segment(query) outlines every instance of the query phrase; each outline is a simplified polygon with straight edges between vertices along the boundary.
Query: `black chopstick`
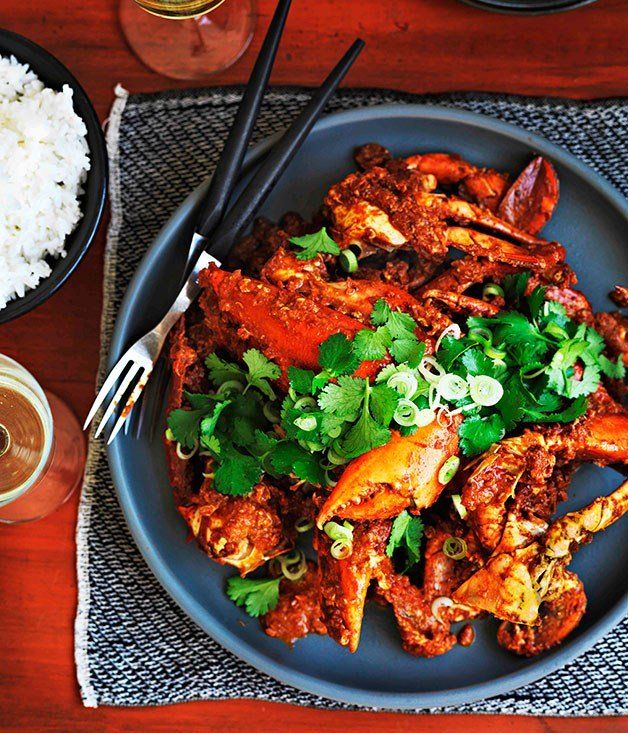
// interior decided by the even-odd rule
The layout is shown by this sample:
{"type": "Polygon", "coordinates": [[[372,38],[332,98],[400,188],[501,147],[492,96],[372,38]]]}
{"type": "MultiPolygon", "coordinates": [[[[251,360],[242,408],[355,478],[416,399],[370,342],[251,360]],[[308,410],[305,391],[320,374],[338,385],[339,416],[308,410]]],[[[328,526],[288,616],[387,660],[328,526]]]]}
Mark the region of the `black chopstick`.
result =
{"type": "Polygon", "coordinates": [[[243,158],[248,146],[274,61],[292,0],[280,0],[277,6],[250,77],[206,195],[201,204],[201,212],[196,225],[196,232],[204,237],[209,237],[221,220],[239,175],[243,158]]]}
{"type": "Polygon", "coordinates": [[[206,247],[207,251],[221,261],[225,259],[244,228],[250,222],[305,139],[331,97],[361,51],[365,44],[361,39],[356,39],[315,93],[310,101],[272,149],[252,179],[217,228],[206,247]]]}

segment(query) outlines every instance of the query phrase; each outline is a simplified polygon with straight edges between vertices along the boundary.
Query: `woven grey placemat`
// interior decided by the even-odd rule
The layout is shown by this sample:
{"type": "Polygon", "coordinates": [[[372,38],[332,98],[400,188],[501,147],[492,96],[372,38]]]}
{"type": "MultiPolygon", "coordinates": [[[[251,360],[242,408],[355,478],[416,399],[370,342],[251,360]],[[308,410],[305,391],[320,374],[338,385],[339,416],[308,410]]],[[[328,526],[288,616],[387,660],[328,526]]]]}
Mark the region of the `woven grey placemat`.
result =
{"type": "MultiPolygon", "coordinates": [[[[202,699],[255,698],[327,708],[351,708],[284,685],[259,672],[227,652],[190,621],[154,578],[131,538],[114,491],[102,441],[91,440],[77,531],[79,601],[75,629],[75,655],[79,682],[84,705],[152,705],[202,699]]],[[[107,133],[111,174],[111,217],[105,257],[104,302],[101,330],[102,345],[100,381],[116,313],[130,279],[147,247],[172,211],[213,167],[240,98],[240,89],[211,89],[180,93],[129,96],[119,87],[107,133]]],[[[512,122],[566,147],[614,183],[624,194],[628,193],[626,132],[628,125],[627,102],[619,100],[585,103],[501,96],[456,94],[423,97],[378,90],[343,90],[332,101],[329,111],[392,102],[426,102],[471,110],[512,122]]],[[[628,712],[626,688],[628,624],[624,623],[587,653],[544,680],[502,696],[454,708],[432,709],[428,712],[474,712],[565,716],[618,715],[628,712]]],[[[308,98],[306,89],[273,89],[266,97],[254,139],[258,140],[284,127],[308,98]]]]}

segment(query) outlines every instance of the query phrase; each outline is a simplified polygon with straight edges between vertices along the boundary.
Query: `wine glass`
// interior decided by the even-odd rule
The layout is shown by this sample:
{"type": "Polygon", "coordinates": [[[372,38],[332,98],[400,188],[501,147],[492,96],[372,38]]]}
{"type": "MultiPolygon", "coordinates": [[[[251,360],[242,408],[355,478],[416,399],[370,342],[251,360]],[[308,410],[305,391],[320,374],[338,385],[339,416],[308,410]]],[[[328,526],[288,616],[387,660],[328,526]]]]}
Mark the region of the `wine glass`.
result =
{"type": "Polygon", "coordinates": [[[18,523],[40,518],[48,514],[68,499],[81,481],[85,462],[85,440],[77,419],[65,404],[53,394],[45,392],[30,373],[13,359],[0,354],[0,523],[18,523]]]}
{"type": "Polygon", "coordinates": [[[230,66],[244,53],[252,38],[255,26],[254,0],[120,0],[119,10],[121,26],[128,43],[137,55],[147,66],[161,74],[175,79],[190,79],[206,77],[230,66]]]}

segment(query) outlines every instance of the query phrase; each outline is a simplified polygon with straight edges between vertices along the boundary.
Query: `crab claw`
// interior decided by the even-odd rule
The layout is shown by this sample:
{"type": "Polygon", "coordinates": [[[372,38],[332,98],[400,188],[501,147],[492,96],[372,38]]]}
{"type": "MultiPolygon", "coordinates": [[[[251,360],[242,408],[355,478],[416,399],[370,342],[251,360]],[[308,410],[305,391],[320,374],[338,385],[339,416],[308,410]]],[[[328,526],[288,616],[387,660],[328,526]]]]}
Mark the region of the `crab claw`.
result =
{"type": "Polygon", "coordinates": [[[595,415],[585,421],[586,435],[584,445],[580,446],[578,452],[578,457],[584,460],[618,463],[628,463],[628,413],[621,412],[614,414],[605,414],[595,415]]]}
{"type": "Polygon", "coordinates": [[[357,649],[360,637],[367,591],[370,583],[380,562],[387,559],[384,552],[390,529],[390,522],[359,523],[354,529],[353,542],[353,550],[350,556],[341,560],[334,558],[330,552],[332,542],[325,533],[315,530],[314,541],[319,561],[320,585],[320,598],[322,617],[330,637],[353,652],[357,649]]]}
{"type": "Polygon", "coordinates": [[[582,582],[575,574],[567,570],[560,569],[561,591],[555,598],[544,600],[539,609],[540,624],[533,626],[503,621],[498,630],[497,639],[500,646],[520,656],[532,657],[557,645],[578,626],[585,612],[587,600],[582,582]]]}
{"type": "Polygon", "coordinates": [[[435,421],[429,425],[419,428],[412,436],[402,436],[394,431],[391,440],[385,445],[374,449],[350,462],[321,509],[317,521],[319,528],[332,517],[354,520],[368,520],[392,518],[408,507],[417,511],[432,505],[445,487],[438,480],[438,472],[448,458],[457,455],[458,447],[457,427],[460,420],[452,420],[451,424],[443,427],[435,421]]]}

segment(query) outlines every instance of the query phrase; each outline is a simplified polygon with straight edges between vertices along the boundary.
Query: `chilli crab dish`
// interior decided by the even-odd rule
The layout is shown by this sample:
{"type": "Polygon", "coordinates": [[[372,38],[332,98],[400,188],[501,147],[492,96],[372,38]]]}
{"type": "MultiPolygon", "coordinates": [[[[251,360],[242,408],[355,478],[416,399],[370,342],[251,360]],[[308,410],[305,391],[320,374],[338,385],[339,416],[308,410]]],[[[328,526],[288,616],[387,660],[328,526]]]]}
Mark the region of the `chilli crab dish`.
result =
{"type": "MultiPolygon", "coordinates": [[[[172,376],[165,441],[176,504],[193,537],[211,559],[236,571],[227,581],[226,594],[251,616],[259,617],[264,633],[290,643],[310,633],[327,634],[352,652],[358,648],[366,600],[392,607],[404,650],[428,658],[474,641],[473,620],[488,615],[498,620],[498,644],[512,653],[530,657],[558,644],[579,625],[588,604],[582,582],[568,567],[574,552],[622,516],[628,507],[628,483],[572,513],[559,512],[573,473],[583,462],[620,467],[628,462],[628,414],[622,404],[627,357],[626,320],[620,312],[594,313],[566,260],[569,247],[538,235],[558,204],[559,182],[551,162],[537,157],[514,179],[497,170],[479,169],[455,155],[432,153],[397,159],[376,143],[356,150],[356,171],[331,187],[311,222],[289,213],[277,224],[261,219],[233,251],[225,270],[212,266],[200,273],[201,297],[172,330],[169,353],[172,376]]],[[[611,296],[620,308],[627,305],[628,290],[618,284],[611,296]]]]}

